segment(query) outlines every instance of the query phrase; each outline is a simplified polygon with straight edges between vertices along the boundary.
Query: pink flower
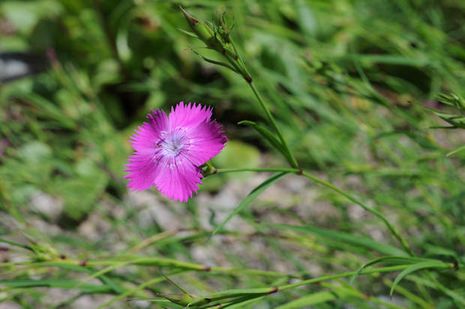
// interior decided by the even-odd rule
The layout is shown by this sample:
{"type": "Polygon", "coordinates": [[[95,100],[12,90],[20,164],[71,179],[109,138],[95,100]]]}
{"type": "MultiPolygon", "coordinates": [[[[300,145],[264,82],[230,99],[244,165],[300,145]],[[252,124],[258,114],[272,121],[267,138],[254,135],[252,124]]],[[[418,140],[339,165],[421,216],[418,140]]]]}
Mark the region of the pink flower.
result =
{"type": "Polygon", "coordinates": [[[218,154],[223,148],[227,139],[223,133],[221,125],[211,118],[213,109],[196,104],[185,104],[181,102],[173,108],[168,116],[159,109],[147,115],[148,121],[139,126],[131,139],[131,144],[135,151],[129,158],[126,168],[126,177],[129,181],[128,186],[131,190],[138,191],[144,190],[154,186],[166,197],[175,200],[186,202],[198,189],[202,176],[200,166],[218,154]]]}

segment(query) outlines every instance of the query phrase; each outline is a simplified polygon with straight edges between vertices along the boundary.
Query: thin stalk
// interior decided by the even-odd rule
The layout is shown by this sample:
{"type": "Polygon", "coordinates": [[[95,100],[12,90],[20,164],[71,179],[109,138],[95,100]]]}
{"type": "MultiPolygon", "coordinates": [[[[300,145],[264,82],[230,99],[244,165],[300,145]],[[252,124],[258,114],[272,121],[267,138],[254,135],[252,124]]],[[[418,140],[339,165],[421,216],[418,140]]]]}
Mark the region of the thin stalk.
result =
{"type": "Polygon", "coordinates": [[[301,176],[305,177],[314,182],[318,184],[328,188],[337,193],[343,196],[352,202],[356,204],[382,221],[391,233],[396,240],[400,243],[403,248],[410,256],[415,256],[406,240],[402,237],[395,227],[386,219],[382,213],[366,205],[348,193],[329,182],[313,175],[305,171],[299,169],[285,168],[241,168],[239,169],[217,169],[216,173],[248,172],[283,172],[294,173],[301,176]]]}
{"type": "Polygon", "coordinates": [[[216,173],[224,173],[245,172],[281,172],[298,173],[300,169],[290,168],[240,168],[236,169],[234,168],[226,169],[228,168],[224,169],[215,169],[216,173]]]}
{"type": "MultiPolygon", "coordinates": [[[[231,290],[212,294],[207,297],[202,297],[195,299],[188,304],[192,307],[201,308],[213,307],[213,305],[222,305],[221,301],[227,301],[225,302],[234,301],[239,304],[243,300],[260,298],[286,290],[297,288],[302,286],[319,283],[332,280],[351,277],[356,274],[361,274],[357,271],[349,271],[351,272],[346,272],[328,275],[324,275],[319,277],[300,281],[294,283],[277,286],[249,289],[246,290],[242,289],[231,290]],[[239,298],[237,297],[243,295],[244,298],[239,298]]],[[[411,266],[411,264],[400,265],[366,269],[360,273],[364,275],[396,272],[404,270],[411,266]]]]}
{"type": "Polygon", "coordinates": [[[320,282],[333,280],[335,279],[351,277],[358,274],[358,275],[363,274],[368,275],[366,274],[384,273],[401,271],[411,266],[411,264],[406,265],[401,265],[391,266],[379,268],[375,268],[367,269],[359,273],[356,271],[345,272],[337,274],[327,275],[322,276],[290,284],[279,286],[278,289],[280,291],[286,290],[302,286],[320,282]]]}
{"type": "Polygon", "coordinates": [[[399,242],[403,248],[409,255],[414,256],[414,255],[408,244],[405,239],[401,236],[394,226],[386,219],[382,213],[366,205],[351,195],[345,192],[329,182],[315,176],[309,173],[304,171],[301,175],[317,183],[330,189],[343,196],[352,202],[358,205],[365,210],[369,212],[382,221],[386,226],[392,234],[399,242]]]}
{"type": "Polygon", "coordinates": [[[30,250],[28,251],[33,251],[33,248],[31,246],[22,244],[14,241],[9,240],[2,238],[0,238],[0,243],[4,243],[8,244],[12,246],[19,247],[23,249],[30,250]]]}
{"type": "Polygon", "coordinates": [[[237,50],[234,43],[229,36],[229,30],[225,28],[224,22],[217,26],[203,22],[191,15],[180,6],[179,8],[186,19],[195,37],[204,42],[204,43],[208,49],[214,50],[224,57],[229,64],[221,62],[201,56],[205,61],[221,66],[226,67],[243,77],[255,96],[260,106],[265,113],[267,120],[277,135],[280,143],[283,148],[284,155],[289,164],[293,167],[298,168],[298,163],[290,150],[288,145],[281,132],[269,108],[265,103],[257,89],[249,72],[243,60],[237,50]]]}
{"type": "Polygon", "coordinates": [[[260,106],[264,112],[268,121],[273,128],[277,135],[279,140],[284,148],[289,157],[290,162],[289,162],[292,167],[298,168],[298,163],[290,150],[288,145],[281,132],[277,124],[275,119],[270,110],[262,98],[254,83],[253,79],[247,69],[244,62],[240,56],[236,49],[235,44],[231,44],[237,57],[237,59],[229,55],[224,55],[228,62],[236,69],[232,71],[234,71],[242,76],[252,91],[258,102],[260,106]]]}
{"type": "Polygon", "coordinates": [[[257,99],[261,107],[265,113],[268,120],[275,131],[282,145],[285,149],[288,154],[291,161],[290,163],[292,167],[298,168],[298,164],[297,161],[294,156],[290,150],[288,145],[281,132],[271,112],[261,97],[261,96],[256,87],[253,81],[249,81],[251,82],[247,82],[247,83],[251,89],[257,99]]]}
{"type": "MultiPolygon", "coordinates": [[[[201,264],[186,262],[182,262],[175,260],[164,258],[155,258],[133,257],[129,260],[124,261],[122,260],[83,260],[83,261],[71,259],[61,260],[63,259],[54,259],[46,261],[36,262],[18,262],[0,263],[0,267],[11,267],[15,266],[20,267],[38,268],[45,267],[59,267],[63,268],[72,267],[80,267],[84,268],[89,267],[114,267],[115,270],[122,265],[131,265],[151,267],[155,266],[162,267],[171,267],[188,271],[199,271],[204,272],[225,274],[235,276],[242,274],[254,276],[261,276],[275,278],[285,277],[290,278],[301,278],[301,276],[293,274],[287,274],[278,272],[255,269],[241,269],[216,266],[208,266],[201,264]]],[[[103,274],[95,273],[101,275],[103,274]]]]}

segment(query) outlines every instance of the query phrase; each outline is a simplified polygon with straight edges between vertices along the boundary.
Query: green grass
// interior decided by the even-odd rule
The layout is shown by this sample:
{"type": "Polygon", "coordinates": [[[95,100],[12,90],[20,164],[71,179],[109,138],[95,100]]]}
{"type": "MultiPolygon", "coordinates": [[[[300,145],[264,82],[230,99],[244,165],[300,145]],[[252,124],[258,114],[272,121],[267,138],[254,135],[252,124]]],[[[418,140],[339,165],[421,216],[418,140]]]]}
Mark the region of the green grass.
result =
{"type": "Polygon", "coordinates": [[[49,68],[41,73],[0,85],[0,303],[15,303],[25,308],[42,307],[71,308],[90,298],[95,307],[139,308],[141,299],[156,308],[339,308],[348,305],[358,308],[465,308],[465,194],[463,164],[465,93],[465,4],[458,0],[371,0],[169,1],[5,0],[0,3],[0,52],[29,52],[48,56],[49,68]],[[128,195],[123,168],[131,149],[127,140],[148,112],[156,108],[167,109],[181,100],[214,105],[216,118],[223,124],[231,144],[210,166],[199,196],[180,206],[156,195],[128,195]],[[152,219],[136,198],[151,198],[158,210],[152,219]],[[201,22],[190,28],[178,5],[201,22]],[[56,214],[37,207],[38,203],[59,206],[56,214]],[[159,219],[169,212],[169,223],[159,219]],[[140,216],[152,223],[141,225],[140,216]]]}

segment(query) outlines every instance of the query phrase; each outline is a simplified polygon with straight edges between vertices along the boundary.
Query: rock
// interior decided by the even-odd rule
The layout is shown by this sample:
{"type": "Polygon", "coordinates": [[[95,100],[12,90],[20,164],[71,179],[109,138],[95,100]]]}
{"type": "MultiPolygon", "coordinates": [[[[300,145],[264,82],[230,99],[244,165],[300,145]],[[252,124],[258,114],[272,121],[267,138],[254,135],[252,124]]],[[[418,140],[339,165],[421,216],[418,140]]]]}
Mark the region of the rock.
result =
{"type": "Polygon", "coordinates": [[[64,204],[62,200],[41,191],[37,191],[37,192],[33,194],[31,198],[30,203],[31,210],[40,214],[47,218],[49,220],[54,222],[58,219],[61,214],[63,210],[64,204]]]}

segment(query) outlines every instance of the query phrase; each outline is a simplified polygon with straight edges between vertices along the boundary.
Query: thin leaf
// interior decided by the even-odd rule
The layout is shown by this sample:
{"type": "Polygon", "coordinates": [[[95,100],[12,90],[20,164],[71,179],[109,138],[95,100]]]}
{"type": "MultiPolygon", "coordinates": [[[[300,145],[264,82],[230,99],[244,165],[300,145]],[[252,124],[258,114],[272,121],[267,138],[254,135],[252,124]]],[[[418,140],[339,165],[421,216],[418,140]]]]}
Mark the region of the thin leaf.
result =
{"type": "Polygon", "coordinates": [[[326,291],[322,291],[324,292],[319,292],[311,294],[289,302],[283,305],[276,307],[276,309],[287,309],[302,308],[327,302],[335,299],[336,298],[334,294],[330,292],[326,291]]]}
{"type": "Polygon", "coordinates": [[[247,196],[246,198],[242,200],[240,204],[232,211],[222,223],[218,225],[212,233],[212,235],[216,234],[218,231],[222,230],[225,225],[235,216],[239,213],[246,207],[251,204],[254,200],[270,186],[275,182],[285,175],[290,172],[282,172],[277,174],[276,174],[266,180],[258,186],[253,189],[247,196]]]}
{"type": "Polygon", "coordinates": [[[428,260],[420,258],[411,257],[397,256],[386,256],[388,257],[383,257],[374,259],[366,263],[360,267],[351,279],[351,284],[362,272],[362,271],[368,267],[372,266],[379,263],[383,263],[389,265],[403,265],[413,263],[411,264],[416,263],[424,261],[428,261],[428,260]]]}
{"type": "Polygon", "coordinates": [[[438,261],[429,261],[425,262],[421,262],[413,265],[409,267],[404,270],[396,277],[390,290],[391,297],[396,287],[400,282],[400,281],[408,275],[417,271],[427,269],[445,269],[450,268],[452,267],[448,264],[438,261]]]}
{"type": "Polygon", "coordinates": [[[270,130],[252,121],[244,120],[245,121],[241,121],[237,124],[242,125],[247,125],[252,127],[264,138],[277,150],[285,157],[287,161],[291,162],[291,158],[289,154],[281,143],[270,130]]]}
{"type": "Polygon", "coordinates": [[[446,154],[447,157],[453,156],[454,155],[464,150],[465,150],[465,145],[463,146],[462,146],[446,154]]]}
{"type": "Polygon", "coordinates": [[[247,297],[251,298],[258,297],[275,293],[279,290],[276,288],[253,288],[251,289],[235,289],[227,290],[219,292],[212,294],[207,297],[202,297],[191,302],[189,304],[190,307],[195,306],[201,306],[206,305],[210,306],[216,304],[220,300],[226,300],[230,299],[247,297]]]}
{"type": "Polygon", "coordinates": [[[406,256],[405,252],[395,247],[386,244],[382,244],[377,242],[370,238],[360,235],[355,235],[347,233],[329,230],[318,228],[314,226],[309,225],[301,226],[297,226],[282,224],[274,224],[271,226],[283,229],[290,229],[303,232],[308,233],[324,238],[332,240],[345,245],[349,245],[365,249],[373,250],[383,254],[399,256],[406,256]]]}
{"type": "Polygon", "coordinates": [[[198,36],[194,33],[180,28],[176,29],[183,33],[191,37],[198,39],[198,36]]]}
{"type": "Polygon", "coordinates": [[[261,297],[248,298],[243,300],[239,302],[239,301],[234,303],[230,303],[226,305],[223,305],[223,308],[235,309],[236,308],[244,308],[244,306],[254,303],[261,300],[265,298],[267,296],[259,296],[261,297]]]}
{"type": "Polygon", "coordinates": [[[33,288],[40,287],[55,288],[70,289],[74,289],[78,286],[81,291],[88,293],[109,293],[113,291],[113,288],[108,286],[103,285],[87,284],[82,284],[78,281],[63,279],[43,279],[39,280],[27,279],[18,279],[14,280],[0,280],[0,285],[9,288],[33,288]]]}
{"type": "Polygon", "coordinates": [[[205,61],[209,63],[221,66],[229,69],[233,71],[234,72],[238,73],[238,71],[232,66],[226,63],[209,58],[202,55],[196,51],[192,49],[192,53],[193,52],[200,57],[205,61]]]}

